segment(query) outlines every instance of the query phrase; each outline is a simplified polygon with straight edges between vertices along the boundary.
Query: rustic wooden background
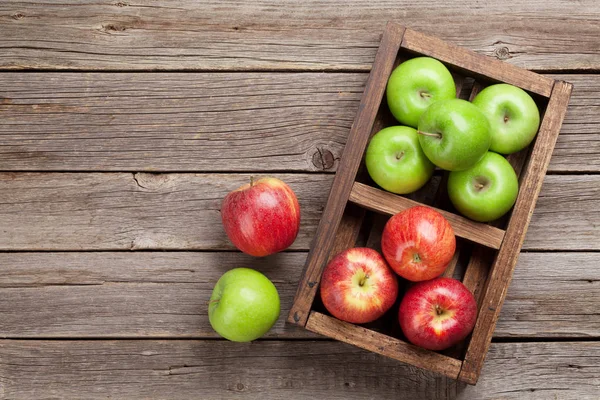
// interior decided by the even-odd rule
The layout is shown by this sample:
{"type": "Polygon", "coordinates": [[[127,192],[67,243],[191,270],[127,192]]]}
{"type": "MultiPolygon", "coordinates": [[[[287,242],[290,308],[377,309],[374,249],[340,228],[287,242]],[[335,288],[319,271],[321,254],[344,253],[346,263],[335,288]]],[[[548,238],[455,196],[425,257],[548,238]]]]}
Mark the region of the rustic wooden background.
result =
{"type": "Polygon", "coordinates": [[[600,5],[596,0],[416,1],[360,0],[326,1],[86,0],[4,1],[0,2],[0,388],[0,399],[78,398],[261,399],[600,399],[600,5]],[[283,323],[372,62],[385,21],[392,20],[502,60],[572,82],[576,88],[479,384],[469,387],[306,332],[283,323]],[[255,175],[269,174],[287,181],[298,194],[302,209],[302,229],[290,252],[255,260],[232,250],[221,227],[218,210],[223,196],[255,175]],[[275,281],[282,298],[282,317],[266,339],[249,344],[234,344],[218,339],[208,323],[206,302],[217,278],[226,270],[243,265],[259,269],[275,281]]]}

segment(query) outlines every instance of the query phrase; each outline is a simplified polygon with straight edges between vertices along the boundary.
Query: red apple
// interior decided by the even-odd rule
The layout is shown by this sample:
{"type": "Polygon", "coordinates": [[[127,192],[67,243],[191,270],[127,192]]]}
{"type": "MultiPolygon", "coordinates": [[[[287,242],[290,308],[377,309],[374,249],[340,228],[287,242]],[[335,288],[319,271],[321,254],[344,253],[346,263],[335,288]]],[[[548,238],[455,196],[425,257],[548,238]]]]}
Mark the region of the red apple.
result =
{"type": "Polygon", "coordinates": [[[465,338],[472,330],[476,322],[477,310],[477,305],[474,297],[467,287],[457,280],[449,278],[438,278],[430,281],[417,283],[406,292],[399,309],[399,323],[406,338],[415,345],[431,350],[442,350],[450,347],[465,338]]]}
{"type": "Polygon", "coordinates": [[[353,248],[344,251],[335,256],[326,267],[322,276],[320,290],[322,301],[329,312],[338,319],[357,324],[371,322],[382,316],[394,303],[398,294],[398,285],[396,277],[383,258],[377,251],[369,248],[353,248]]]}
{"type": "Polygon", "coordinates": [[[442,274],[453,257],[456,247],[456,240],[453,229],[445,218],[438,212],[431,208],[422,206],[416,206],[403,211],[393,216],[386,224],[382,235],[381,244],[383,254],[390,266],[396,273],[404,278],[414,282],[432,279],[442,274]]]}
{"type": "Polygon", "coordinates": [[[226,196],[221,207],[222,222],[226,233],[233,244],[240,250],[252,256],[263,257],[286,249],[293,243],[298,233],[300,224],[300,208],[296,196],[290,187],[281,180],[274,178],[262,178],[240,187],[226,196]]]}

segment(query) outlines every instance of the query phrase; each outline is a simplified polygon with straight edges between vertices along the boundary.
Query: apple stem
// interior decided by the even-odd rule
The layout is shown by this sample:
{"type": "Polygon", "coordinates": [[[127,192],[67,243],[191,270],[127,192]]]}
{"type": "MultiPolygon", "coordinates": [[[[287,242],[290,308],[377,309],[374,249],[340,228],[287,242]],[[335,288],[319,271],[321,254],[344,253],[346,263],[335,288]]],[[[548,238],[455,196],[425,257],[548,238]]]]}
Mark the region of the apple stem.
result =
{"type": "Polygon", "coordinates": [[[221,300],[218,299],[214,299],[216,300],[209,300],[211,301],[207,302],[207,305],[209,305],[213,303],[217,303],[221,300]]]}
{"type": "Polygon", "coordinates": [[[254,184],[254,177],[252,176],[250,176],[250,186],[252,187],[254,184]]]}
{"type": "Polygon", "coordinates": [[[370,277],[369,276],[367,273],[359,282],[359,286],[361,287],[365,284],[366,280],[370,277]]]}
{"type": "Polygon", "coordinates": [[[439,316],[443,314],[443,311],[439,305],[435,305],[436,314],[439,316]]]}
{"type": "Polygon", "coordinates": [[[440,139],[442,138],[442,135],[439,133],[433,133],[425,132],[418,130],[417,133],[424,136],[433,137],[440,139]]]}

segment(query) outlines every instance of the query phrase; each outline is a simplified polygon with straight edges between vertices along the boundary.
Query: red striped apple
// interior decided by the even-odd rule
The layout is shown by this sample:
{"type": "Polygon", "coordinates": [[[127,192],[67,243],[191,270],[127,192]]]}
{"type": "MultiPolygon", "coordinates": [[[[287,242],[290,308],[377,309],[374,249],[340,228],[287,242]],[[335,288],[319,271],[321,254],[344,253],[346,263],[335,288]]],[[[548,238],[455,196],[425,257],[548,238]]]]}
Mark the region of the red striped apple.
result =
{"type": "Polygon", "coordinates": [[[422,206],[416,206],[403,211],[393,216],[386,224],[382,235],[381,244],[383,254],[392,269],[399,275],[411,281],[420,281],[432,279],[442,274],[453,257],[456,246],[456,241],[453,229],[445,218],[438,212],[431,208],[422,206]]]}
{"type": "Polygon", "coordinates": [[[274,178],[263,178],[242,186],[228,194],[223,201],[221,209],[222,222],[226,233],[233,244],[241,251],[252,256],[261,257],[282,251],[290,246],[294,241],[298,233],[300,224],[300,207],[296,196],[290,187],[281,180],[274,178]]]}
{"type": "Polygon", "coordinates": [[[322,301],[329,312],[338,319],[357,324],[366,323],[376,320],[389,310],[396,300],[398,293],[398,285],[396,277],[383,258],[377,251],[369,248],[353,248],[342,252],[335,256],[326,267],[322,276],[320,290],[322,301]]]}
{"type": "Polygon", "coordinates": [[[448,348],[467,337],[475,325],[477,313],[477,305],[474,297],[467,287],[457,280],[449,278],[438,278],[430,281],[417,283],[407,291],[400,305],[399,312],[399,323],[406,338],[415,345],[431,350],[443,350],[448,348]]]}

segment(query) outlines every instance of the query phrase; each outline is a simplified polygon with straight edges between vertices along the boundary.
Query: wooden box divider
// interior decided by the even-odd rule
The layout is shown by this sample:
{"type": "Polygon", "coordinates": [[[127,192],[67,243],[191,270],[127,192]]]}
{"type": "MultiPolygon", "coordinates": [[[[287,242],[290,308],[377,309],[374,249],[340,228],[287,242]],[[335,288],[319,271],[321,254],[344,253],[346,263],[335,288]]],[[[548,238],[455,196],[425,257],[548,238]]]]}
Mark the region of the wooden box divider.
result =
{"type": "Polygon", "coordinates": [[[459,47],[436,38],[389,22],[384,33],[325,207],[302,274],[288,321],[311,331],[471,384],[477,382],[517,260],[566,111],[572,88],[571,84],[546,77],[459,47]],[[479,308],[476,325],[470,337],[443,353],[422,349],[404,341],[398,328],[392,328],[389,332],[343,322],[328,315],[315,299],[322,271],[331,257],[343,250],[355,246],[361,230],[368,220],[366,209],[378,213],[369,229],[366,246],[376,247],[383,225],[388,217],[400,211],[422,203],[418,196],[411,199],[381,190],[372,183],[366,173],[362,159],[370,137],[385,126],[396,125],[387,108],[384,96],[388,78],[396,65],[415,56],[431,56],[445,63],[452,72],[457,88],[457,97],[461,93],[467,77],[474,79],[470,92],[461,94],[463,98],[470,100],[487,85],[499,82],[509,83],[530,92],[538,103],[542,118],[537,137],[528,148],[507,157],[520,179],[518,199],[510,215],[488,224],[475,222],[454,213],[446,192],[447,172],[442,175],[433,200],[425,204],[438,210],[448,219],[458,237],[457,251],[443,276],[451,277],[460,274],[463,282],[475,295],[479,308]],[[463,270],[457,268],[462,258],[466,265],[463,270]]]}
{"type": "MultiPolygon", "coordinates": [[[[422,204],[420,203],[394,194],[359,182],[355,182],[350,193],[349,201],[365,208],[371,210],[386,214],[393,215],[403,210],[422,204]]],[[[459,215],[440,209],[436,209],[449,221],[456,235],[472,241],[495,249],[499,249],[504,237],[505,232],[501,229],[486,224],[475,222],[459,215]]]]}

